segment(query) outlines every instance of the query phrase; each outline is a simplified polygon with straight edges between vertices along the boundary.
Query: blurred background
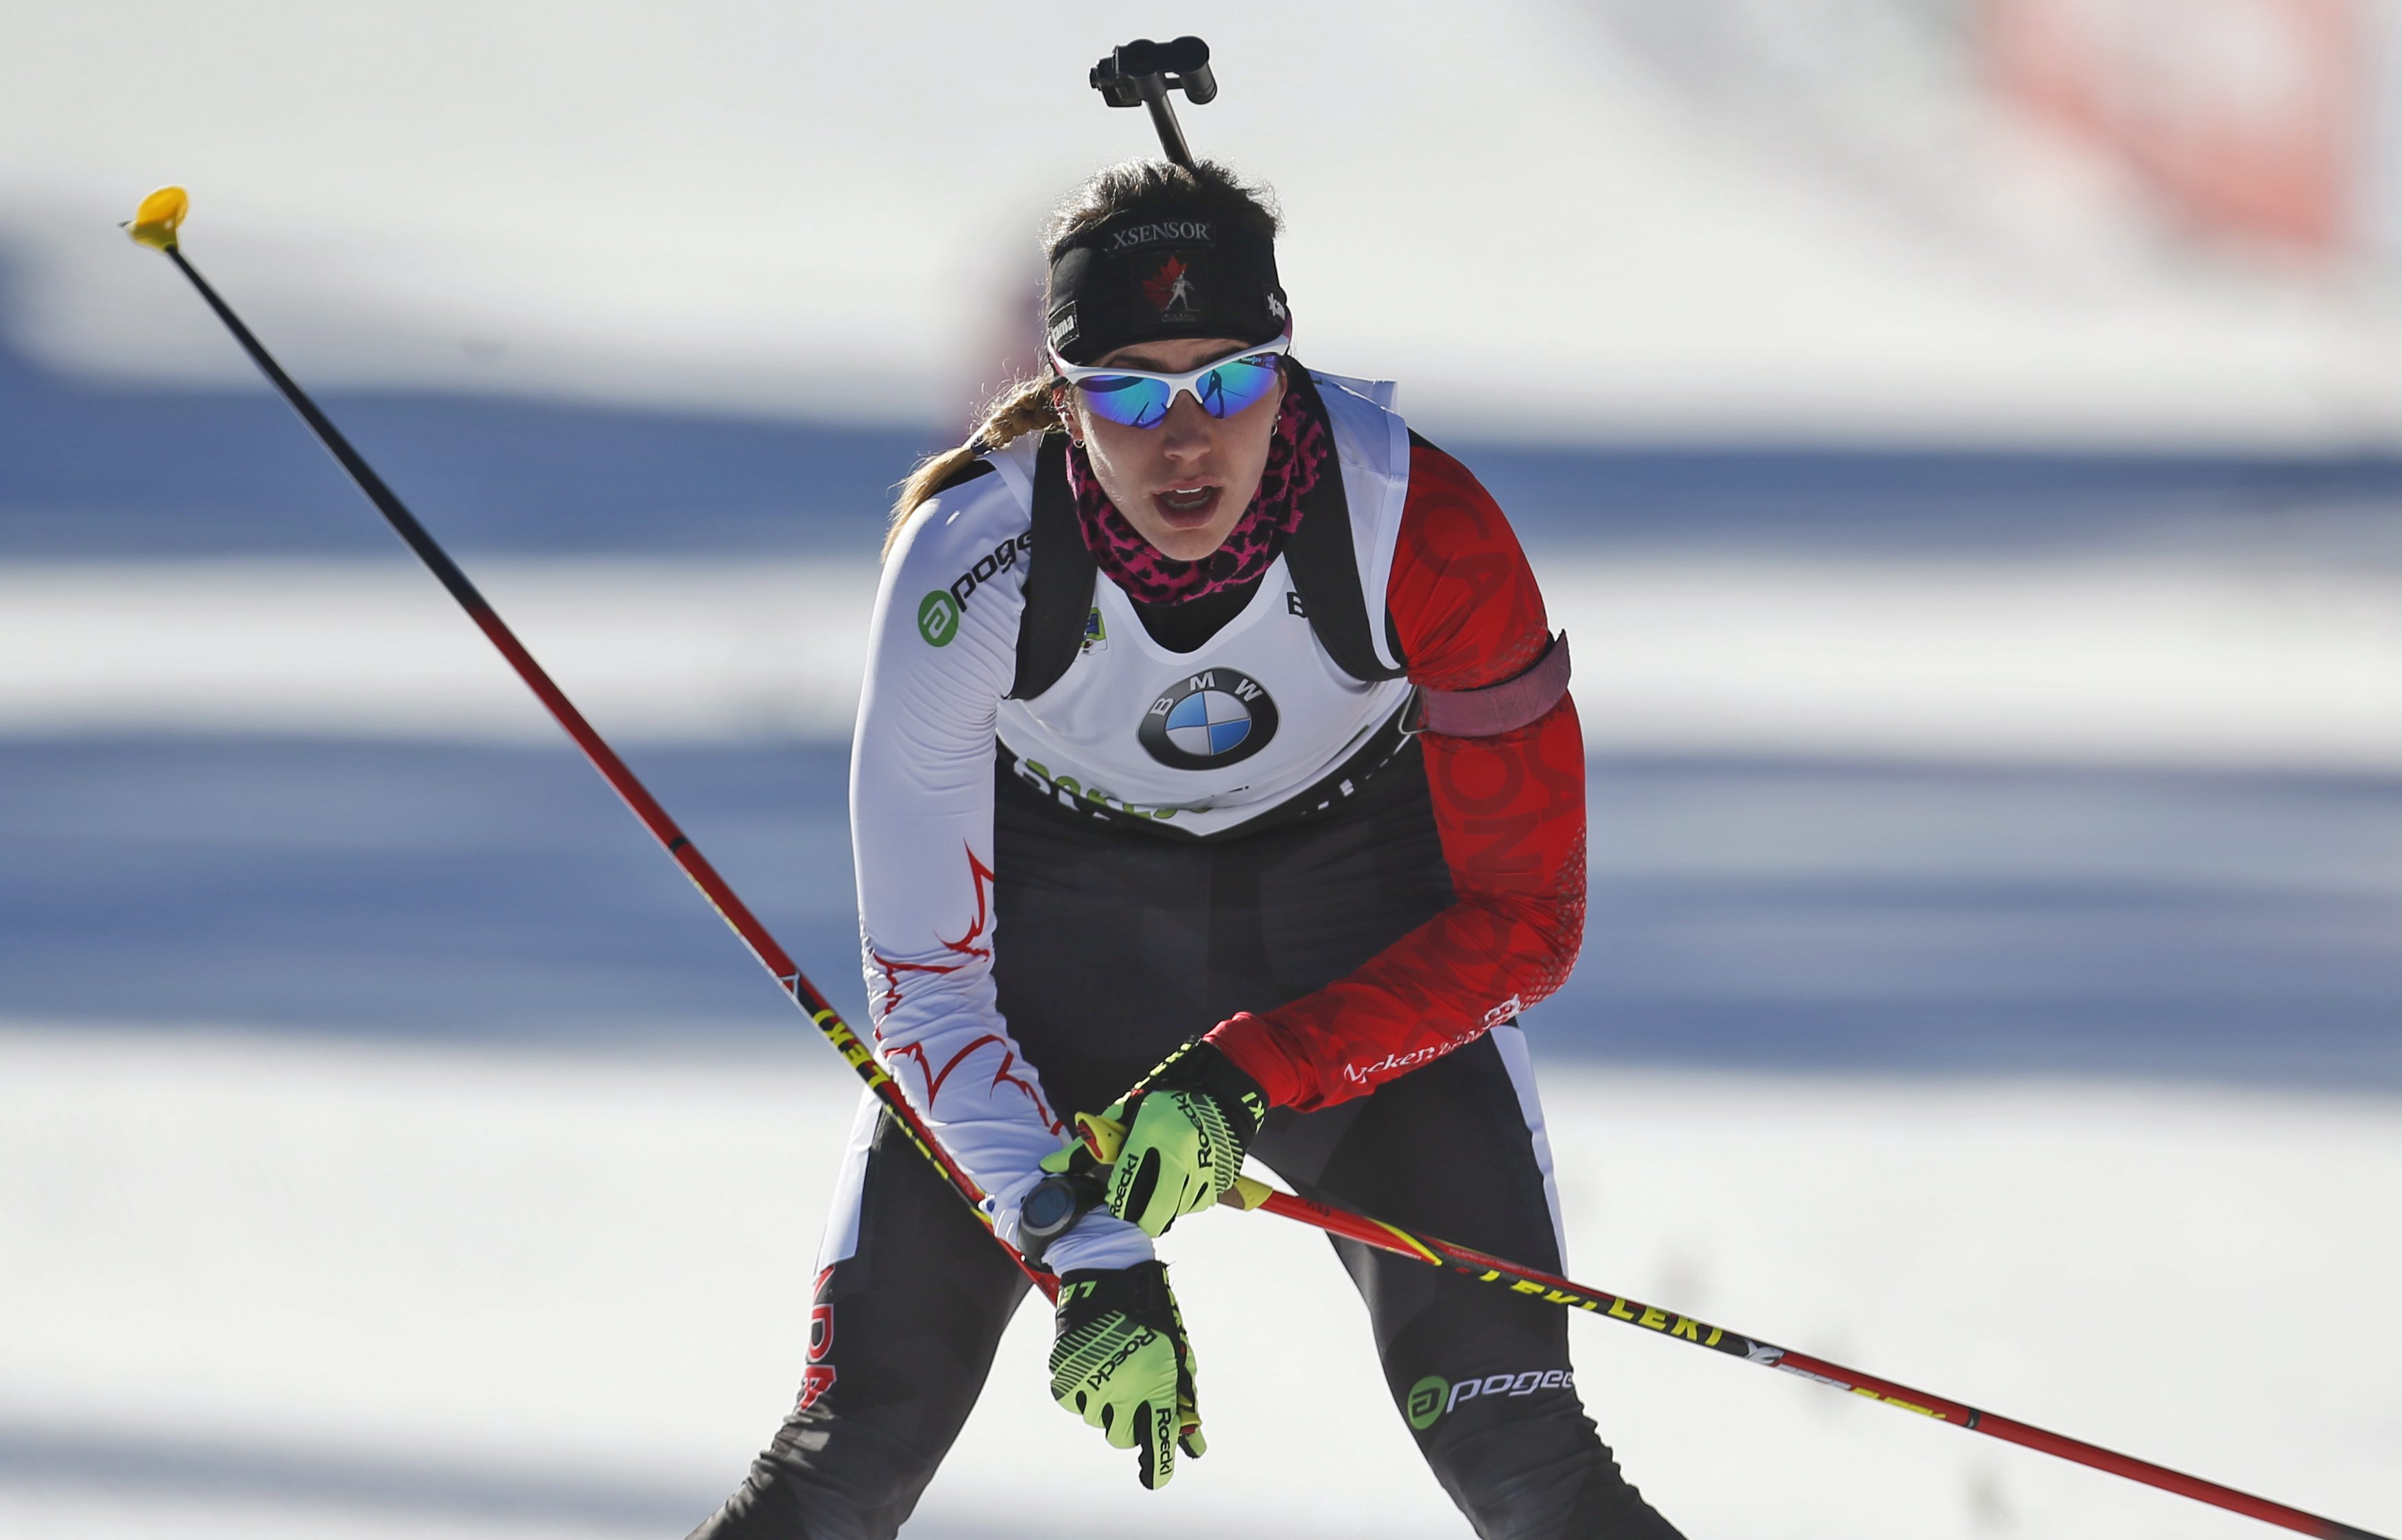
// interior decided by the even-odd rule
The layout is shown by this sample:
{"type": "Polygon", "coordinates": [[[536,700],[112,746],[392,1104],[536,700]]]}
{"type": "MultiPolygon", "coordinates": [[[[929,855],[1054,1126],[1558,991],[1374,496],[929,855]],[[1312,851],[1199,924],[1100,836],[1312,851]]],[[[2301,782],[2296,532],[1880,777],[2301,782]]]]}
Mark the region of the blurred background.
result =
{"type": "MultiPolygon", "coordinates": [[[[1223,88],[1187,135],[1281,197],[1299,352],[1321,370],[1397,380],[1413,425],[1468,461],[1509,509],[1577,652],[1591,768],[1592,924],[1575,980],[1530,1019],[1580,1277],[2379,1530],[2402,1529],[2391,1481],[2402,1349],[2353,1323],[2391,1312],[2402,1132],[2402,0],[1520,0],[1484,5],[645,6],[547,0],[186,7],[99,0],[10,17],[0,110],[0,1534],[682,1535],[731,1488],[799,1384],[816,1239],[851,1084],[170,269],[115,228],[161,182],[191,189],[186,250],[414,508],[829,995],[863,1015],[843,783],[878,538],[894,482],[1032,357],[1041,213],[1093,166],[1156,147],[1141,115],[1104,111],[1084,71],[1130,35],[1206,35],[1223,88]]],[[[1075,1511],[1177,1536],[1281,1519],[1328,1535],[1465,1533],[1387,1409],[1347,1286],[1311,1238],[1234,1218],[1174,1239],[1212,1417],[1212,1456],[1155,1497],[1044,1403],[1030,1312],[911,1534],[1016,1537],[1075,1511]]],[[[2250,1523],[1595,1324],[1577,1327],[1588,1400],[1634,1478],[1694,1536],[2241,1535],[2250,1523]]]]}

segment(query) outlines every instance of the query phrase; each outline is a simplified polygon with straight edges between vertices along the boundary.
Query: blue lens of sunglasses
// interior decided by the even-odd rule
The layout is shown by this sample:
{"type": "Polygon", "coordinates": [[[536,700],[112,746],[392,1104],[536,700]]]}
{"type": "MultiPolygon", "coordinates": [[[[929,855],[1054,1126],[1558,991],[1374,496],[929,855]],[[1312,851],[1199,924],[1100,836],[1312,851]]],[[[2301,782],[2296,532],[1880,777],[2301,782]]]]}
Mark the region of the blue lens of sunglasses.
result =
{"type": "MultiPolygon", "coordinates": [[[[1139,374],[1092,376],[1077,382],[1093,412],[1111,422],[1145,430],[1159,425],[1172,403],[1171,386],[1155,377],[1139,374]]],[[[1210,416],[1221,419],[1236,415],[1263,399],[1278,378],[1278,354],[1263,353],[1227,361],[1205,372],[1195,384],[1196,400],[1210,416]]]]}

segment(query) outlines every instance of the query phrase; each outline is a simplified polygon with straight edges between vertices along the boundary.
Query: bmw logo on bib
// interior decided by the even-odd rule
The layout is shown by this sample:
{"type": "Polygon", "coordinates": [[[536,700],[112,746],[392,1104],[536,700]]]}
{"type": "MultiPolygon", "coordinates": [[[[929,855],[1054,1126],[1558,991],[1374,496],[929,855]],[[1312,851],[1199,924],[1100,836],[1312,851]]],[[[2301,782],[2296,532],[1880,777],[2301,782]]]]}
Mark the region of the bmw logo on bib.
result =
{"type": "Polygon", "coordinates": [[[1157,697],[1146,710],[1138,733],[1139,742],[1153,759],[1175,769],[1207,770],[1243,761],[1265,747],[1277,730],[1277,708],[1263,686],[1244,673],[1222,667],[1198,671],[1157,697]]]}

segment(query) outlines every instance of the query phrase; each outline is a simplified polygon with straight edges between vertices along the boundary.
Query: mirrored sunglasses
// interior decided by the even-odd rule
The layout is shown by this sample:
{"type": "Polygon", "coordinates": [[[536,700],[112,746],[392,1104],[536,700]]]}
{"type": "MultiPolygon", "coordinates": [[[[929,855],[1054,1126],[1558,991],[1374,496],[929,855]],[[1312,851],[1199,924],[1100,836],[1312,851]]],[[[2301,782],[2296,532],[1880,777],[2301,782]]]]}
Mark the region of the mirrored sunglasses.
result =
{"type": "Polygon", "coordinates": [[[1271,342],[1245,348],[1238,352],[1183,374],[1167,374],[1109,366],[1074,366],[1053,354],[1054,367],[1078,390],[1094,414],[1114,423],[1145,430],[1160,425],[1179,392],[1190,394],[1212,418],[1224,419],[1243,411],[1264,398],[1277,380],[1280,357],[1290,351],[1291,334],[1271,342]]]}

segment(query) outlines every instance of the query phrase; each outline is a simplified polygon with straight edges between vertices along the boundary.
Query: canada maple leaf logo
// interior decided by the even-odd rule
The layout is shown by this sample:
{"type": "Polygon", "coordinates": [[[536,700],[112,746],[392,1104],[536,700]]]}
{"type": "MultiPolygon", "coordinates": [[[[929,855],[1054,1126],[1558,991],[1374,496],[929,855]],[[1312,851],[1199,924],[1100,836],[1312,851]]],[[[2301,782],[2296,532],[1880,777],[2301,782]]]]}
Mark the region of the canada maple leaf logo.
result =
{"type": "Polygon", "coordinates": [[[1152,276],[1142,282],[1141,287],[1146,296],[1164,315],[1177,309],[1190,310],[1192,307],[1192,285],[1185,262],[1180,256],[1170,255],[1152,276]]]}

